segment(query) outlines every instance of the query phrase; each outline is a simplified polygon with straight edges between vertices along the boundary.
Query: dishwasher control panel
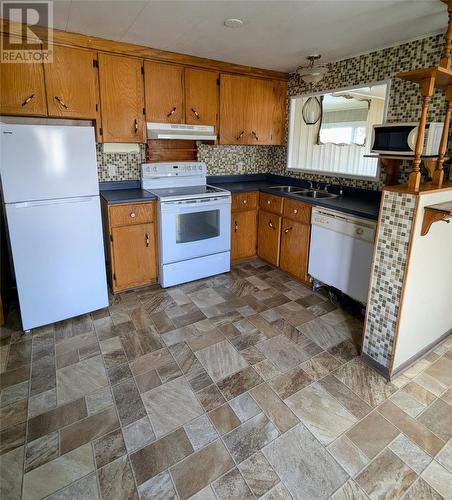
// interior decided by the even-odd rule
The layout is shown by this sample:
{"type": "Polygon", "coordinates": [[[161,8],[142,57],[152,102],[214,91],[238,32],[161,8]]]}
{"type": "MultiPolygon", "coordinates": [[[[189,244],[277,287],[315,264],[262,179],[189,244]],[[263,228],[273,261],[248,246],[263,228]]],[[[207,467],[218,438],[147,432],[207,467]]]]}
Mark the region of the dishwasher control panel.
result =
{"type": "Polygon", "coordinates": [[[312,211],[311,223],[329,230],[344,234],[351,237],[372,243],[375,239],[376,223],[372,221],[359,217],[353,216],[330,210],[315,208],[312,211]]]}

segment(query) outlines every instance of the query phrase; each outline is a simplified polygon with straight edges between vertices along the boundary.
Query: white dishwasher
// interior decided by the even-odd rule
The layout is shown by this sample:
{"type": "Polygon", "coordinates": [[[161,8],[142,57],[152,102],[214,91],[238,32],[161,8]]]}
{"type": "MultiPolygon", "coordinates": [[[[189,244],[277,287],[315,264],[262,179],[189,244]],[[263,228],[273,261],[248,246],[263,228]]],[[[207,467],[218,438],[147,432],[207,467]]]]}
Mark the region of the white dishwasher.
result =
{"type": "Polygon", "coordinates": [[[312,225],[308,271],[312,278],[340,290],[347,295],[364,304],[367,304],[368,290],[373,255],[376,226],[376,222],[364,218],[353,216],[331,210],[316,207],[312,211],[311,221],[312,225]]]}

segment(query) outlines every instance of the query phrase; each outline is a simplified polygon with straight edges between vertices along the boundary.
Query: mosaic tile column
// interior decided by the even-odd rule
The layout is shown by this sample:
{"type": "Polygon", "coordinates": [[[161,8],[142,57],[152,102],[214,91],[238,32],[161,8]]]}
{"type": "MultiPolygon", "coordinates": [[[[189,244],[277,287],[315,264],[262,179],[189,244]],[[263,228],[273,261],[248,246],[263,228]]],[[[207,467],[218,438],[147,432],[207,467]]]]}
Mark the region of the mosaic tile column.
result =
{"type": "Polygon", "coordinates": [[[380,218],[376,240],[374,260],[371,275],[371,281],[363,345],[363,354],[382,367],[382,371],[389,373],[395,338],[408,253],[410,237],[415,215],[416,195],[384,191],[380,213],[380,218]]]}

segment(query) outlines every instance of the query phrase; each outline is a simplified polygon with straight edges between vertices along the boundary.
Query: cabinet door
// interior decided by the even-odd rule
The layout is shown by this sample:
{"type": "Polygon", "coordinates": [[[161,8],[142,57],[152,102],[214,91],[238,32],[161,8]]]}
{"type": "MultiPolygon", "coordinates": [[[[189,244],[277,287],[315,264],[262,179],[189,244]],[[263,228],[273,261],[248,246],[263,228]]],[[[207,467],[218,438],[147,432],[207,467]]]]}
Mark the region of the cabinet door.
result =
{"type": "Polygon", "coordinates": [[[155,279],[157,275],[156,266],[156,253],[155,242],[154,223],[149,223],[145,224],[116,227],[112,229],[112,233],[113,281],[113,289],[115,291],[145,284],[150,282],[155,279]]]}
{"type": "Polygon", "coordinates": [[[245,129],[246,129],[247,143],[254,145],[267,145],[272,143],[272,137],[273,119],[275,96],[274,98],[273,82],[269,80],[264,80],[252,78],[248,78],[248,101],[247,99],[248,110],[245,129]]]}
{"type": "Polygon", "coordinates": [[[145,81],[145,97],[146,121],[150,122],[167,123],[184,123],[183,88],[183,67],[181,66],[145,61],[144,65],[145,81]]]}
{"type": "Polygon", "coordinates": [[[38,116],[45,116],[47,112],[44,81],[44,73],[42,63],[1,63],[0,68],[0,114],[38,116]]]}
{"type": "Polygon", "coordinates": [[[103,135],[104,142],[145,143],[144,101],[142,66],[142,61],[138,59],[103,54],[99,54],[99,77],[102,123],[103,135]]]}
{"type": "Polygon", "coordinates": [[[274,101],[273,122],[271,143],[275,145],[285,145],[285,126],[286,106],[287,86],[287,82],[281,81],[273,81],[274,101]]]}
{"type": "Polygon", "coordinates": [[[233,212],[231,216],[231,260],[236,260],[254,257],[256,255],[257,243],[257,210],[247,211],[233,212]]]}
{"type": "Polygon", "coordinates": [[[308,282],[307,272],[308,268],[309,244],[310,240],[310,225],[297,222],[284,218],[282,223],[281,242],[280,268],[297,278],[306,282],[308,282]]]}
{"type": "Polygon", "coordinates": [[[281,217],[265,211],[259,210],[258,237],[258,256],[275,266],[279,265],[280,244],[281,224],[281,217]]]}
{"type": "Polygon", "coordinates": [[[93,119],[97,118],[96,106],[98,102],[97,71],[93,63],[97,58],[96,52],[91,51],[65,47],[54,46],[53,63],[44,64],[48,111],[50,116],[93,119]]]}
{"type": "Polygon", "coordinates": [[[219,88],[218,83],[219,73],[212,71],[185,68],[185,116],[187,124],[217,125],[219,94],[219,88]]]}
{"type": "Polygon", "coordinates": [[[220,78],[220,144],[246,144],[248,139],[248,133],[245,128],[248,108],[247,104],[248,92],[248,77],[222,74],[220,78]]]}

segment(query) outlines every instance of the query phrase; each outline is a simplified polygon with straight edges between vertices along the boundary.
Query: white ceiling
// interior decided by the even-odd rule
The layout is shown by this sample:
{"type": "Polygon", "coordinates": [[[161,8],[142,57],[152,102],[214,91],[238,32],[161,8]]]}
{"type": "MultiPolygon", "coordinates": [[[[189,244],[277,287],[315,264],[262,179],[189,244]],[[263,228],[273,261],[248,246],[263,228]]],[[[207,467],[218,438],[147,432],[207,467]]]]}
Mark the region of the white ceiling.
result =
{"type": "Polygon", "coordinates": [[[446,5],[439,0],[246,0],[193,0],[177,1],[137,0],[123,1],[101,0],[55,0],[54,5],[54,27],[59,29],[219,60],[281,71],[292,71],[298,66],[306,63],[305,56],[314,53],[322,53],[322,62],[336,60],[446,30],[447,22],[446,5]],[[224,19],[233,17],[244,19],[244,27],[237,29],[223,27],[224,19]]]}

